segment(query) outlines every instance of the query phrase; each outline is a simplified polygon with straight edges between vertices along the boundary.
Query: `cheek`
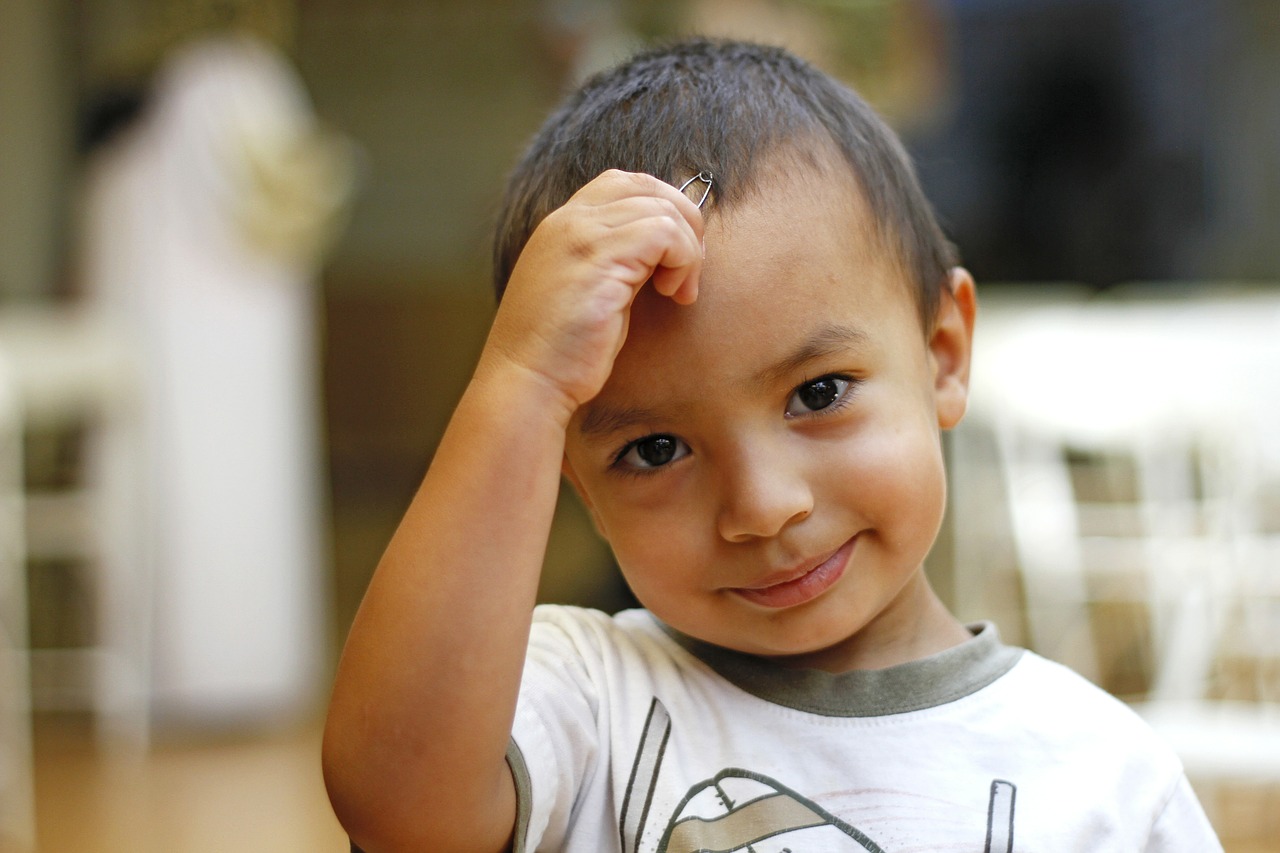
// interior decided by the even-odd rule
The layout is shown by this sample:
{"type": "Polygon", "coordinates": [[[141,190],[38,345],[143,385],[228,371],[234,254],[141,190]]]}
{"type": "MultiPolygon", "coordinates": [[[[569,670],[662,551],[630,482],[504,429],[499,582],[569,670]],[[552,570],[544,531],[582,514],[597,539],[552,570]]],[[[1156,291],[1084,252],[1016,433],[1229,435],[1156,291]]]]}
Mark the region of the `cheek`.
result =
{"type": "Polygon", "coordinates": [[[674,505],[641,507],[631,504],[622,506],[606,501],[599,509],[599,526],[625,577],[639,596],[641,588],[668,586],[679,578],[679,565],[686,565],[699,554],[701,538],[695,529],[694,512],[681,511],[674,505]]]}
{"type": "Polygon", "coordinates": [[[641,604],[661,619],[687,632],[697,632],[697,626],[714,615],[714,602],[706,596],[717,588],[717,567],[722,567],[724,555],[717,547],[714,527],[696,503],[677,500],[659,509],[626,512],[624,525],[614,516],[614,525],[608,540],[620,570],[629,587],[641,604]]]}
{"type": "Polygon", "coordinates": [[[646,527],[631,530],[625,535],[612,539],[611,543],[619,562],[635,569],[652,573],[656,567],[669,566],[695,558],[701,548],[699,542],[701,537],[695,535],[688,525],[655,523],[652,527],[646,527]]]}
{"type": "Polygon", "coordinates": [[[840,475],[838,486],[848,504],[875,517],[871,519],[884,529],[902,524],[935,526],[940,523],[945,500],[945,475],[941,450],[936,431],[910,421],[885,423],[884,428],[865,434],[852,455],[851,465],[840,475]]]}
{"type": "Polygon", "coordinates": [[[696,575],[687,568],[697,563],[698,557],[674,537],[659,535],[642,541],[630,540],[613,547],[613,553],[623,577],[640,604],[662,620],[688,631],[690,627],[684,617],[701,597],[696,595],[696,575]]]}

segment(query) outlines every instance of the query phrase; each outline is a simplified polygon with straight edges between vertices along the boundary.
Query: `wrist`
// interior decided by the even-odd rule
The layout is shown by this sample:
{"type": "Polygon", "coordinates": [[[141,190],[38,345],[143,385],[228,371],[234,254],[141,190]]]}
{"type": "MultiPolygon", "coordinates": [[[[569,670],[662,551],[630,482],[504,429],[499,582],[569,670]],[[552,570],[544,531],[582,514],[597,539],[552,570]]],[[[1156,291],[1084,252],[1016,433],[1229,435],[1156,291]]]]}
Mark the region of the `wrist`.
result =
{"type": "Polygon", "coordinates": [[[480,357],[466,394],[504,412],[504,417],[512,417],[525,422],[541,422],[552,425],[562,432],[567,431],[569,423],[580,403],[547,375],[503,354],[487,352],[480,357]]]}

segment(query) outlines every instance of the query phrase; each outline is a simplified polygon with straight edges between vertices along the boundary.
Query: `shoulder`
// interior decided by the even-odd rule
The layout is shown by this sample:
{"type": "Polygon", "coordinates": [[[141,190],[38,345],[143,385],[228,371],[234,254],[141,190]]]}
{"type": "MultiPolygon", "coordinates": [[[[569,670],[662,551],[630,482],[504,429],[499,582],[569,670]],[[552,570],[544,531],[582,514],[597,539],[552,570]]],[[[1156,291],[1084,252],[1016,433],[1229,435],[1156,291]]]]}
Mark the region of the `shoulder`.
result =
{"type": "Polygon", "coordinates": [[[655,619],[643,609],[627,610],[611,615],[595,609],[567,605],[543,604],[534,608],[532,623],[532,635],[539,640],[554,638],[587,646],[662,642],[665,635],[655,619]]]}
{"type": "Polygon", "coordinates": [[[1133,708],[1066,667],[1029,652],[1010,674],[1019,699],[1015,700],[1035,722],[1034,730],[1051,751],[1076,757],[1095,787],[1117,792],[1116,801],[1123,804],[1133,826],[1148,827],[1145,850],[1222,850],[1188,780],[1180,758],[1170,744],[1133,708]]]}
{"type": "Polygon", "coordinates": [[[1134,709],[1067,667],[1030,652],[1026,652],[1004,680],[1003,698],[1015,712],[1024,716],[1029,726],[1069,748],[1114,750],[1136,759],[1149,768],[1158,769],[1173,776],[1181,775],[1181,763],[1172,750],[1134,709]]]}
{"type": "Polygon", "coordinates": [[[1120,700],[1069,668],[1029,650],[1023,652],[1018,664],[1011,669],[1009,688],[1014,694],[1021,694],[1021,699],[1030,705],[1043,706],[1043,711],[1066,704],[1068,711],[1073,708],[1126,720],[1140,721],[1137,715],[1120,700]]]}
{"type": "Polygon", "coordinates": [[[539,605],[534,611],[529,643],[528,660],[531,665],[548,664],[562,667],[568,665],[594,670],[602,668],[606,670],[666,667],[687,656],[667,634],[653,616],[643,609],[627,610],[611,616],[598,610],[562,605],[539,605]]]}
{"type": "Polygon", "coordinates": [[[1100,716],[1112,724],[1143,725],[1140,717],[1123,702],[1069,668],[1031,651],[1024,651],[1017,665],[1009,672],[1006,687],[1010,699],[1029,710],[1044,714],[1084,715],[1085,720],[1100,716]]]}

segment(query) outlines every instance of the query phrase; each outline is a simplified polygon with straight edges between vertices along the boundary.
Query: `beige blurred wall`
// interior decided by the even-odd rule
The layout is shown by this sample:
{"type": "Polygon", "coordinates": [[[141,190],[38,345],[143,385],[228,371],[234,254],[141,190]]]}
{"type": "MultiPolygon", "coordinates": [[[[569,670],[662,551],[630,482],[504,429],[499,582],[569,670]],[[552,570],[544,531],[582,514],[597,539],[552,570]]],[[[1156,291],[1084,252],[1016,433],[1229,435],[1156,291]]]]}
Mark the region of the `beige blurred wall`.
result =
{"type": "Polygon", "coordinates": [[[72,163],[72,120],[68,106],[73,98],[66,66],[66,16],[63,4],[44,0],[7,0],[0,8],[0,297],[30,298],[47,292],[57,275],[67,179],[72,163]]]}
{"type": "Polygon", "coordinates": [[[306,5],[298,24],[297,57],[321,116],[355,138],[363,148],[364,182],[347,237],[337,251],[327,280],[335,289],[454,290],[485,296],[491,223],[504,178],[524,142],[541,121],[559,88],[554,71],[546,62],[534,4],[480,0],[470,3],[393,3],[355,4],[320,0],[306,5]]]}

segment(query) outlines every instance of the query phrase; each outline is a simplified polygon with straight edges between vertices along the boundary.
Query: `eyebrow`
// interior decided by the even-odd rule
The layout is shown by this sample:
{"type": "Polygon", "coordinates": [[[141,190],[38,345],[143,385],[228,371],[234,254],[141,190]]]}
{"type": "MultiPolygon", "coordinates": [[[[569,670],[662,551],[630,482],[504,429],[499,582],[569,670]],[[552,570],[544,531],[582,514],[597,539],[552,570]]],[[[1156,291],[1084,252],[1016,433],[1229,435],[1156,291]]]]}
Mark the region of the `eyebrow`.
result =
{"type": "MultiPolygon", "coordinates": [[[[844,325],[830,324],[820,328],[791,353],[755,374],[753,381],[761,386],[786,381],[812,361],[841,352],[865,343],[869,336],[861,330],[844,325]]],[[[596,438],[629,431],[640,425],[657,421],[665,414],[650,408],[588,403],[583,409],[584,414],[577,430],[586,438],[596,438]]]]}
{"type": "Polygon", "coordinates": [[[616,407],[603,404],[589,403],[584,408],[584,416],[577,430],[585,437],[600,437],[628,431],[643,423],[651,423],[659,417],[655,410],[638,407],[616,407]]]}
{"type": "Polygon", "coordinates": [[[788,379],[812,361],[848,350],[866,343],[870,337],[861,330],[848,326],[836,324],[829,324],[820,328],[802,343],[798,348],[775,363],[759,371],[754,378],[759,385],[775,384],[788,379]]]}

